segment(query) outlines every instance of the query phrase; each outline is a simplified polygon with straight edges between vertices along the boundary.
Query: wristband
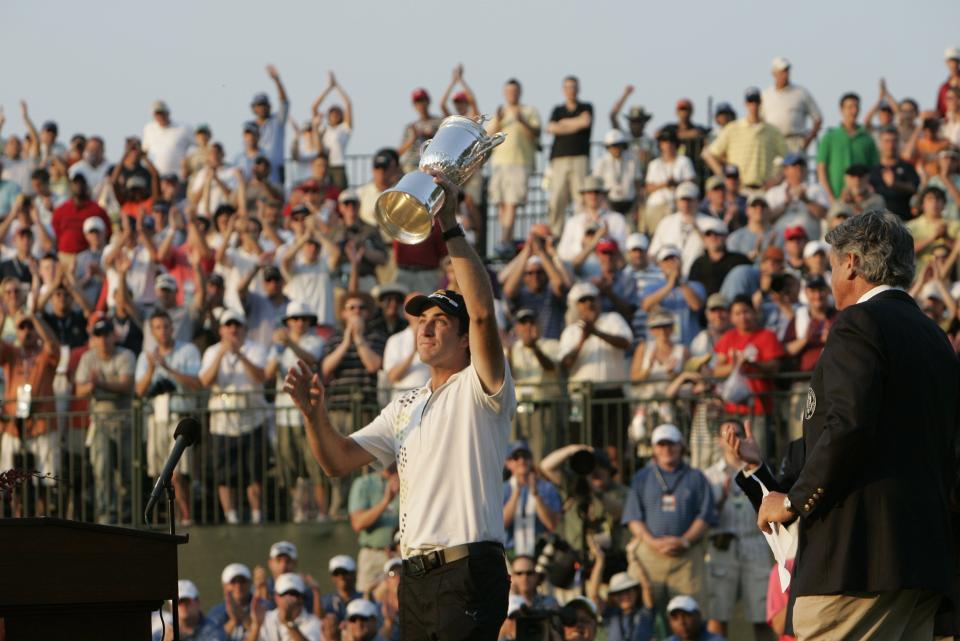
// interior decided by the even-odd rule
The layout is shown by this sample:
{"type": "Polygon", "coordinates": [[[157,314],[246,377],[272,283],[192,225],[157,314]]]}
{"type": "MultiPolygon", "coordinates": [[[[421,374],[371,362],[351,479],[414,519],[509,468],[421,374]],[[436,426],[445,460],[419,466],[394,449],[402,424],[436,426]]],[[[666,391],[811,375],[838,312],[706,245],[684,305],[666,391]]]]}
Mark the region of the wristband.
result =
{"type": "Polygon", "coordinates": [[[458,237],[465,237],[465,233],[461,225],[457,224],[456,226],[448,230],[442,232],[442,239],[446,242],[458,237]]]}

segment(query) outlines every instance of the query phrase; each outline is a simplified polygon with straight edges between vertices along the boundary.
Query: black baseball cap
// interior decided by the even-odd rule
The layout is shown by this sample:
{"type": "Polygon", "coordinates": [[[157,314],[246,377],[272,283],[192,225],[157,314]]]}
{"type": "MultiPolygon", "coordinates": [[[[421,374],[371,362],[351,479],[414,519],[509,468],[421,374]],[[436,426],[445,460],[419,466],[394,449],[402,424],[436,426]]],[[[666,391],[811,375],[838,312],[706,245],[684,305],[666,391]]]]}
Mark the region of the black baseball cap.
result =
{"type": "Polygon", "coordinates": [[[822,275],[816,275],[808,277],[805,281],[803,285],[807,288],[815,289],[826,288],[828,287],[827,281],[825,279],[822,275]]]}
{"type": "Polygon", "coordinates": [[[856,177],[863,177],[868,175],[870,171],[869,167],[864,164],[856,163],[849,166],[845,171],[845,175],[856,177]]]}
{"type": "Polygon", "coordinates": [[[464,320],[469,318],[464,298],[458,293],[451,290],[444,289],[438,290],[427,296],[421,295],[410,299],[405,306],[405,311],[413,316],[420,316],[426,309],[436,306],[446,313],[464,320]]]}
{"type": "Polygon", "coordinates": [[[375,168],[384,169],[390,166],[391,161],[399,163],[399,156],[393,148],[381,148],[375,155],[373,161],[373,167],[375,168]]]}
{"type": "Polygon", "coordinates": [[[96,336],[104,336],[110,334],[113,330],[113,325],[112,321],[106,318],[102,318],[95,322],[92,328],[92,334],[96,336]]]}

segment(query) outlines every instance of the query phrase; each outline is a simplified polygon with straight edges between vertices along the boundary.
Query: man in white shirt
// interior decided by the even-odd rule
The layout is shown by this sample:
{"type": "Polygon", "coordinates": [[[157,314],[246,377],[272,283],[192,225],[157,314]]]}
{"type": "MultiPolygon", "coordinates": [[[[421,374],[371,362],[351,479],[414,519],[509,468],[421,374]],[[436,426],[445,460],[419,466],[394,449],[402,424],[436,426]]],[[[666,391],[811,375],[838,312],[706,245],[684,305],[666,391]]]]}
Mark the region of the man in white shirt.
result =
{"type": "Polygon", "coordinates": [[[593,419],[591,429],[593,442],[619,442],[625,423],[625,406],[615,400],[624,398],[622,385],[610,386],[603,383],[626,381],[629,377],[626,355],[632,341],[632,331],[625,319],[617,312],[601,313],[598,288],[590,282],[581,282],[574,285],[568,294],[568,307],[575,310],[576,320],[565,328],[560,338],[560,363],[571,384],[571,392],[575,392],[578,382],[589,382],[600,385],[593,392],[593,397],[601,402],[594,403],[591,412],[593,419]]]}
{"type": "Polygon", "coordinates": [[[267,612],[264,601],[258,601],[254,607],[253,620],[248,640],[271,641],[322,641],[320,618],[307,612],[304,606],[304,597],[312,594],[307,589],[303,579],[299,574],[290,572],[280,575],[275,582],[276,609],[267,612]]]}
{"type": "Polygon", "coordinates": [[[209,148],[206,166],[194,174],[190,180],[187,191],[188,199],[197,209],[197,214],[211,218],[221,204],[234,204],[235,199],[234,194],[239,185],[243,181],[242,172],[235,168],[224,164],[224,152],[221,143],[213,143],[209,148]]]}
{"type": "Polygon", "coordinates": [[[625,217],[621,214],[607,209],[605,198],[607,191],[601,179],[595,176],[589,176],[584,180],[580,193],[583,203],[581,211],[568,219],[565,224],[557,248],[557,253],[560,259],[570,264],[580,279],[599,275],[600,271],[598,262],[595,255],[596,246],[601,240],[609,238],[617,242],[618,246],[624,246],[629,231],[625,217]]]}
{"type": "Polygon", "coordinates": [[[765,199],[776,222],[773,227],[773,237],[779,246],[786,228],[799,225],[805,228],[808,238],[819,238],[822,234],[822,222],[826,215],[829,205],[828,197],[822,186],[815,182],[811,183],[807,181],[807,162],[805,156],[799,153],[788,153],[783,162],[784,181],[766,191],[765,199]]]}
{"type": "MultiPolygon", "coordinates": [[[[144,126],[141,141],[141,147],[161,175],[174,174],[178,172],[192,142],[192,137],[190,128],[171,122],[169,108],[165,102],[157,100],[153,104],[153,119],[144,126]]],[[[95,183],[88,183],[93,187],[95,183]]]]}
{"type": "Polygon", "coordinates": [[[786,140],[788,151],[804,153],[811,142],[815,140],[821,127],[823,118],[820,110],[810,93],[804,88],[790,83],[791,63],[786,58],[776,57],[772,63],[772,72],[775,84],[762,91],[762,119],[780,130],[786,140]],[[807,119],[812,125],[807,129],[807,119]]]}
{"type": "Polygon", "coordinates": [[[246,339],[246,319],[242,312],[227,308],[219,318],[220,341],[206,349],[202,358],[199,380],[203,387],[212,390],[209,402],[212,444],[216,465],[219,500],[228,524],[239,524],[239,515],[236,505],[236,487],[242,481],[245,485],[251,513],[250,521],[255,524],[262,522],[261,501],[261,481],[265,466],[264,448],[266,444],[266,400],[263,395],[263,386],[266,380],[267,351],[259,344],[246,339]]]}
{"type": "Polygon", "coordinates": [[[70,166],[67,176],[72,180],[76,175],[81,174],[85,177],[90,190],[90,198],[97,203],[101,203],[105,195],[105,190],[108,186],[107,176],[110,164],[106,161],[104,153],[104,140],[98,136],[91,136],[85,145],[82,159],[70,166]]]}
{"type": "Polygon", "coordinates": [[[685,278],[688,274],[693,262],[703,253],[704,249],[700,228],[714,218],[698,212],[697,207],[699,191],[693,182],[684,182],[677,187],[677,211],[663,219],[657,227],[650,244],[649,253],[657,255],[661,247],[671,245],[681,249],[682,273],[685,278]]]}
{"type": "MultiPolygon", "coordinates": [[[[174,429],[179,419],[193,412],[195,405],[195,395],[201,388],[197,377],[200,367],[200,354],[194,343],[175,340],[173,322],[167,311],[158,308],[148,319],[148,330],[152,336],[155,347],[151,350],[144,349],[138,356],[135,369],[135,390],[138,397],[149,400],[149,411],[145,413],[147,438],[147,472],[151,479],[159,475],[169,454],[174,435],[174,429]]],[[[180,525],[190,525],[190,505],[189,482],[185,477],[191,475],[191,458],[189,449],[181,459],[173,474],[180,525]]]]}
{"type": "Polygon", "coordinates": [[[459,189],[440,175],[434,180],[445,189],[445,206],[437,215],[461,294],[447,289],[412,299],[405,309],[418,318],[417,345],[420,358],[430,369],[430,383],[391,402],[372,423],[347,437],[335,431],[326,412],[321,378],[302,364],[290,372],[283,386],[303,412],[310,448],[327,474],[339,477],[372,462],[385,467],[396,461],[400,478],[400,546],[404,561],[400,587],[401,635],[405,639],[495,638],[506,613],[509,585],[504,556],[502,468],[515,406],[514,386],[500,340],[489,276],[455,220],[459,189]],[[465,589],[449,590],[451,580],[465,589]]]}
{"type": "MultiPolygon", "coordinates": [[[[390,385],[393,389],[391,399],[395,400],[408,391],[426,385],[430,377],[429,367],[420,360],[416,343],[416,338],[418,318],[408,312],[404,311],[408,325],[405,329],[390,336],[386,343],[383,359],[383,368],[390,385]]],[[[404,306],[419,295],[419,292],[413,292],[404,299],[404,306]]]]}

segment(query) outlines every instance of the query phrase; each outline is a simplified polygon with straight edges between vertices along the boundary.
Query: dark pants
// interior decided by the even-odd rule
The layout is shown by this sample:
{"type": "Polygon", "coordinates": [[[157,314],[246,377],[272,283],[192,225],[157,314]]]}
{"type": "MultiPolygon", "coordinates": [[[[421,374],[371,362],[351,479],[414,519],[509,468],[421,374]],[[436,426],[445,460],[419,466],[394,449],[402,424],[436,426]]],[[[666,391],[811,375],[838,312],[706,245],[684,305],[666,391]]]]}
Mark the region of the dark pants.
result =
{"type": "Polygon", "coordinates": [[[503,556],[494,554],[473,555],[442,566],[421,576],[403,575],[399,586],[400,622],[401,638],[405,641],[496,641],[501,626],[506,617],[510,582],[503,556]]]}

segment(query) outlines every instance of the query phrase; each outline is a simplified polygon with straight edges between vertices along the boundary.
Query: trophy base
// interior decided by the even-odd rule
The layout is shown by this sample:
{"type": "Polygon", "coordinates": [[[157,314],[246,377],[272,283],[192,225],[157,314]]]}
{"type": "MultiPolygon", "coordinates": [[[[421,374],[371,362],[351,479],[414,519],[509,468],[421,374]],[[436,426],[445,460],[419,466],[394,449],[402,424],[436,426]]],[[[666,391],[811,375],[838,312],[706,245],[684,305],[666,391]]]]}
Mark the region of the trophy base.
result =
{"type": "Polygon", "coordinates": [[[404,244],[416,244],[425,240],[431,235],[434,217],[444,204],[444,190],[434,182],[433,177],[418,170],[405,175],[394,187],[383,192],[376,201],[375,212],[380,226],[393,239],[404,244]]]}

